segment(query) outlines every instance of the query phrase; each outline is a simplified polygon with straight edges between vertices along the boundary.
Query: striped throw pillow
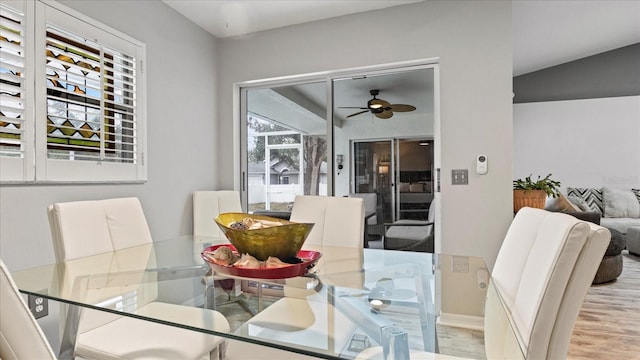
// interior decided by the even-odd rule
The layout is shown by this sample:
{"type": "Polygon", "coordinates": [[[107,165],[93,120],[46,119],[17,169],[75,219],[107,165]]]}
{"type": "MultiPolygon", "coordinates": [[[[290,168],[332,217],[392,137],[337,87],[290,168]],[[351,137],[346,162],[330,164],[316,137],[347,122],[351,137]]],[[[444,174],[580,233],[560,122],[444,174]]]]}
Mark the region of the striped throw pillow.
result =
{"type": "Polygon", "coordinates": [[[588,204],[590,211],[596,212],[602,215],[604,212],[604,205],[603,200],[602,189],[590,188],[567,188],[567,196],[573,196],[580,197],[588,204]]]}

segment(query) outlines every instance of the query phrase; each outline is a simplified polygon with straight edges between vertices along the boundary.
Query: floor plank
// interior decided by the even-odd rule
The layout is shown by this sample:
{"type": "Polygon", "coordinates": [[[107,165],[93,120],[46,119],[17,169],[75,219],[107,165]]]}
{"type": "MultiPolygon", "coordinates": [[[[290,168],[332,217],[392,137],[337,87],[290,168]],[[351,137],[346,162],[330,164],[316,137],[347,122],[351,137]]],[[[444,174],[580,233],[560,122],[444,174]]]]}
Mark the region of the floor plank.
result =
{"type": "Polygon", "coordinates": [[[593,359],[604,360],[611,359],[640,360],[640,257],[624,252],[623,257],[623,271],[616,281],[591,287],[586,297],[575,325],[569,349],[568,358],[572,360],[593,359]]]}

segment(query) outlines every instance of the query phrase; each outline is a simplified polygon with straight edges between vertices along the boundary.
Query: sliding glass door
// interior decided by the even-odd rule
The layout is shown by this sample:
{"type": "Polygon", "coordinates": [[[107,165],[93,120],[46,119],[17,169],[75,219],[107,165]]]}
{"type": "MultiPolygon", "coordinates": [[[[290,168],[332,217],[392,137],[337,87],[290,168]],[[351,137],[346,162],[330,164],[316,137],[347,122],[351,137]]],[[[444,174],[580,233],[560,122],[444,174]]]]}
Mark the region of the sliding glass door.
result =
{"type": "MultiPolygon", "coordinates": [[[[289,210],[297,194],[346,196],[356,192],[376,192],[378,202],[376,209],[384,207],[381,213],[376,210],[378,224],[396,219],[417,216],[418,211],[399,211],[409,209],[403,195],[399,191],[400,177],[409,177],[409,182],[427,182],[426,172],[432,162],[433,152],[427,165],[421,164],[417,170],[404,170],[403,159],[397,160],[405,142],[417,144],[421,140],[434,138],[435,105],[434,100],[434,64],[403,65],[349,72],[330,73],[273,80],[255,81],[240,86],[240,134],[241,186],[243,205],[248,211],[267,210],[276,211],[289,210]],[[408,171],[424,172],[420,175],[409,175],[408,171]]],[[[410,188],[417,191],[418,184],[410,188]]]]}

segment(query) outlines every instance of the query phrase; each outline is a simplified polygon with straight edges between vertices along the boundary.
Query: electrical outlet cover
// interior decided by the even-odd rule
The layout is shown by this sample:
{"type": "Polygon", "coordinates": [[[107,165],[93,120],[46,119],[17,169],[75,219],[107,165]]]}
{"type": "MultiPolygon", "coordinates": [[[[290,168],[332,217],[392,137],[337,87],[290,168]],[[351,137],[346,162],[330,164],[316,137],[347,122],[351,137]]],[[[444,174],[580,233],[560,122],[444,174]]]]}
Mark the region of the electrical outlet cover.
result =
{"type": "Polygon", "coordinates": [[[464,256],[453,256],[452,261],[452,272],[459,273],[468,273],[469,271],[469,261],[468,257],[464,256]]]}
{"type": "Polygon", "coordinates": [[[28,305],[30,310],[35,318],[37,319],[48,315],[48,300],[42,296],[32,295],[28,295],[28,305]]]}

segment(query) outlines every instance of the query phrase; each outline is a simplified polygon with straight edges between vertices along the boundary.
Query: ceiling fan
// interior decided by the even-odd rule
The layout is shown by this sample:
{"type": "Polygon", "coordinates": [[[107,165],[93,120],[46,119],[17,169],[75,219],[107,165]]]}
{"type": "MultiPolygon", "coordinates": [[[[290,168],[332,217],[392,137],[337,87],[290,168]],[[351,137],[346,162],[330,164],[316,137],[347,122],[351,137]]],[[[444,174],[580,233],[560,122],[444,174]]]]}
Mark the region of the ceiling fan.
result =
{"type": "Polygon", "coordinates": [[[343,108],[348,108],[361,109],[362,111],[357,112],[347,116],[346,118],[348,118],[362,114],[367,112],[371,112],[373,114],[377,117],[383,119],[387,119],[392,117],[394,112],[408,112],[416,110],[416,107],[411,105],[401,104],[391,104],[383,99],[379,99],[376,97],[379,93],[379,89],[374,89],[369,91],[373,98],[368,101],[366,107],[340,107],[343,108]]]}

